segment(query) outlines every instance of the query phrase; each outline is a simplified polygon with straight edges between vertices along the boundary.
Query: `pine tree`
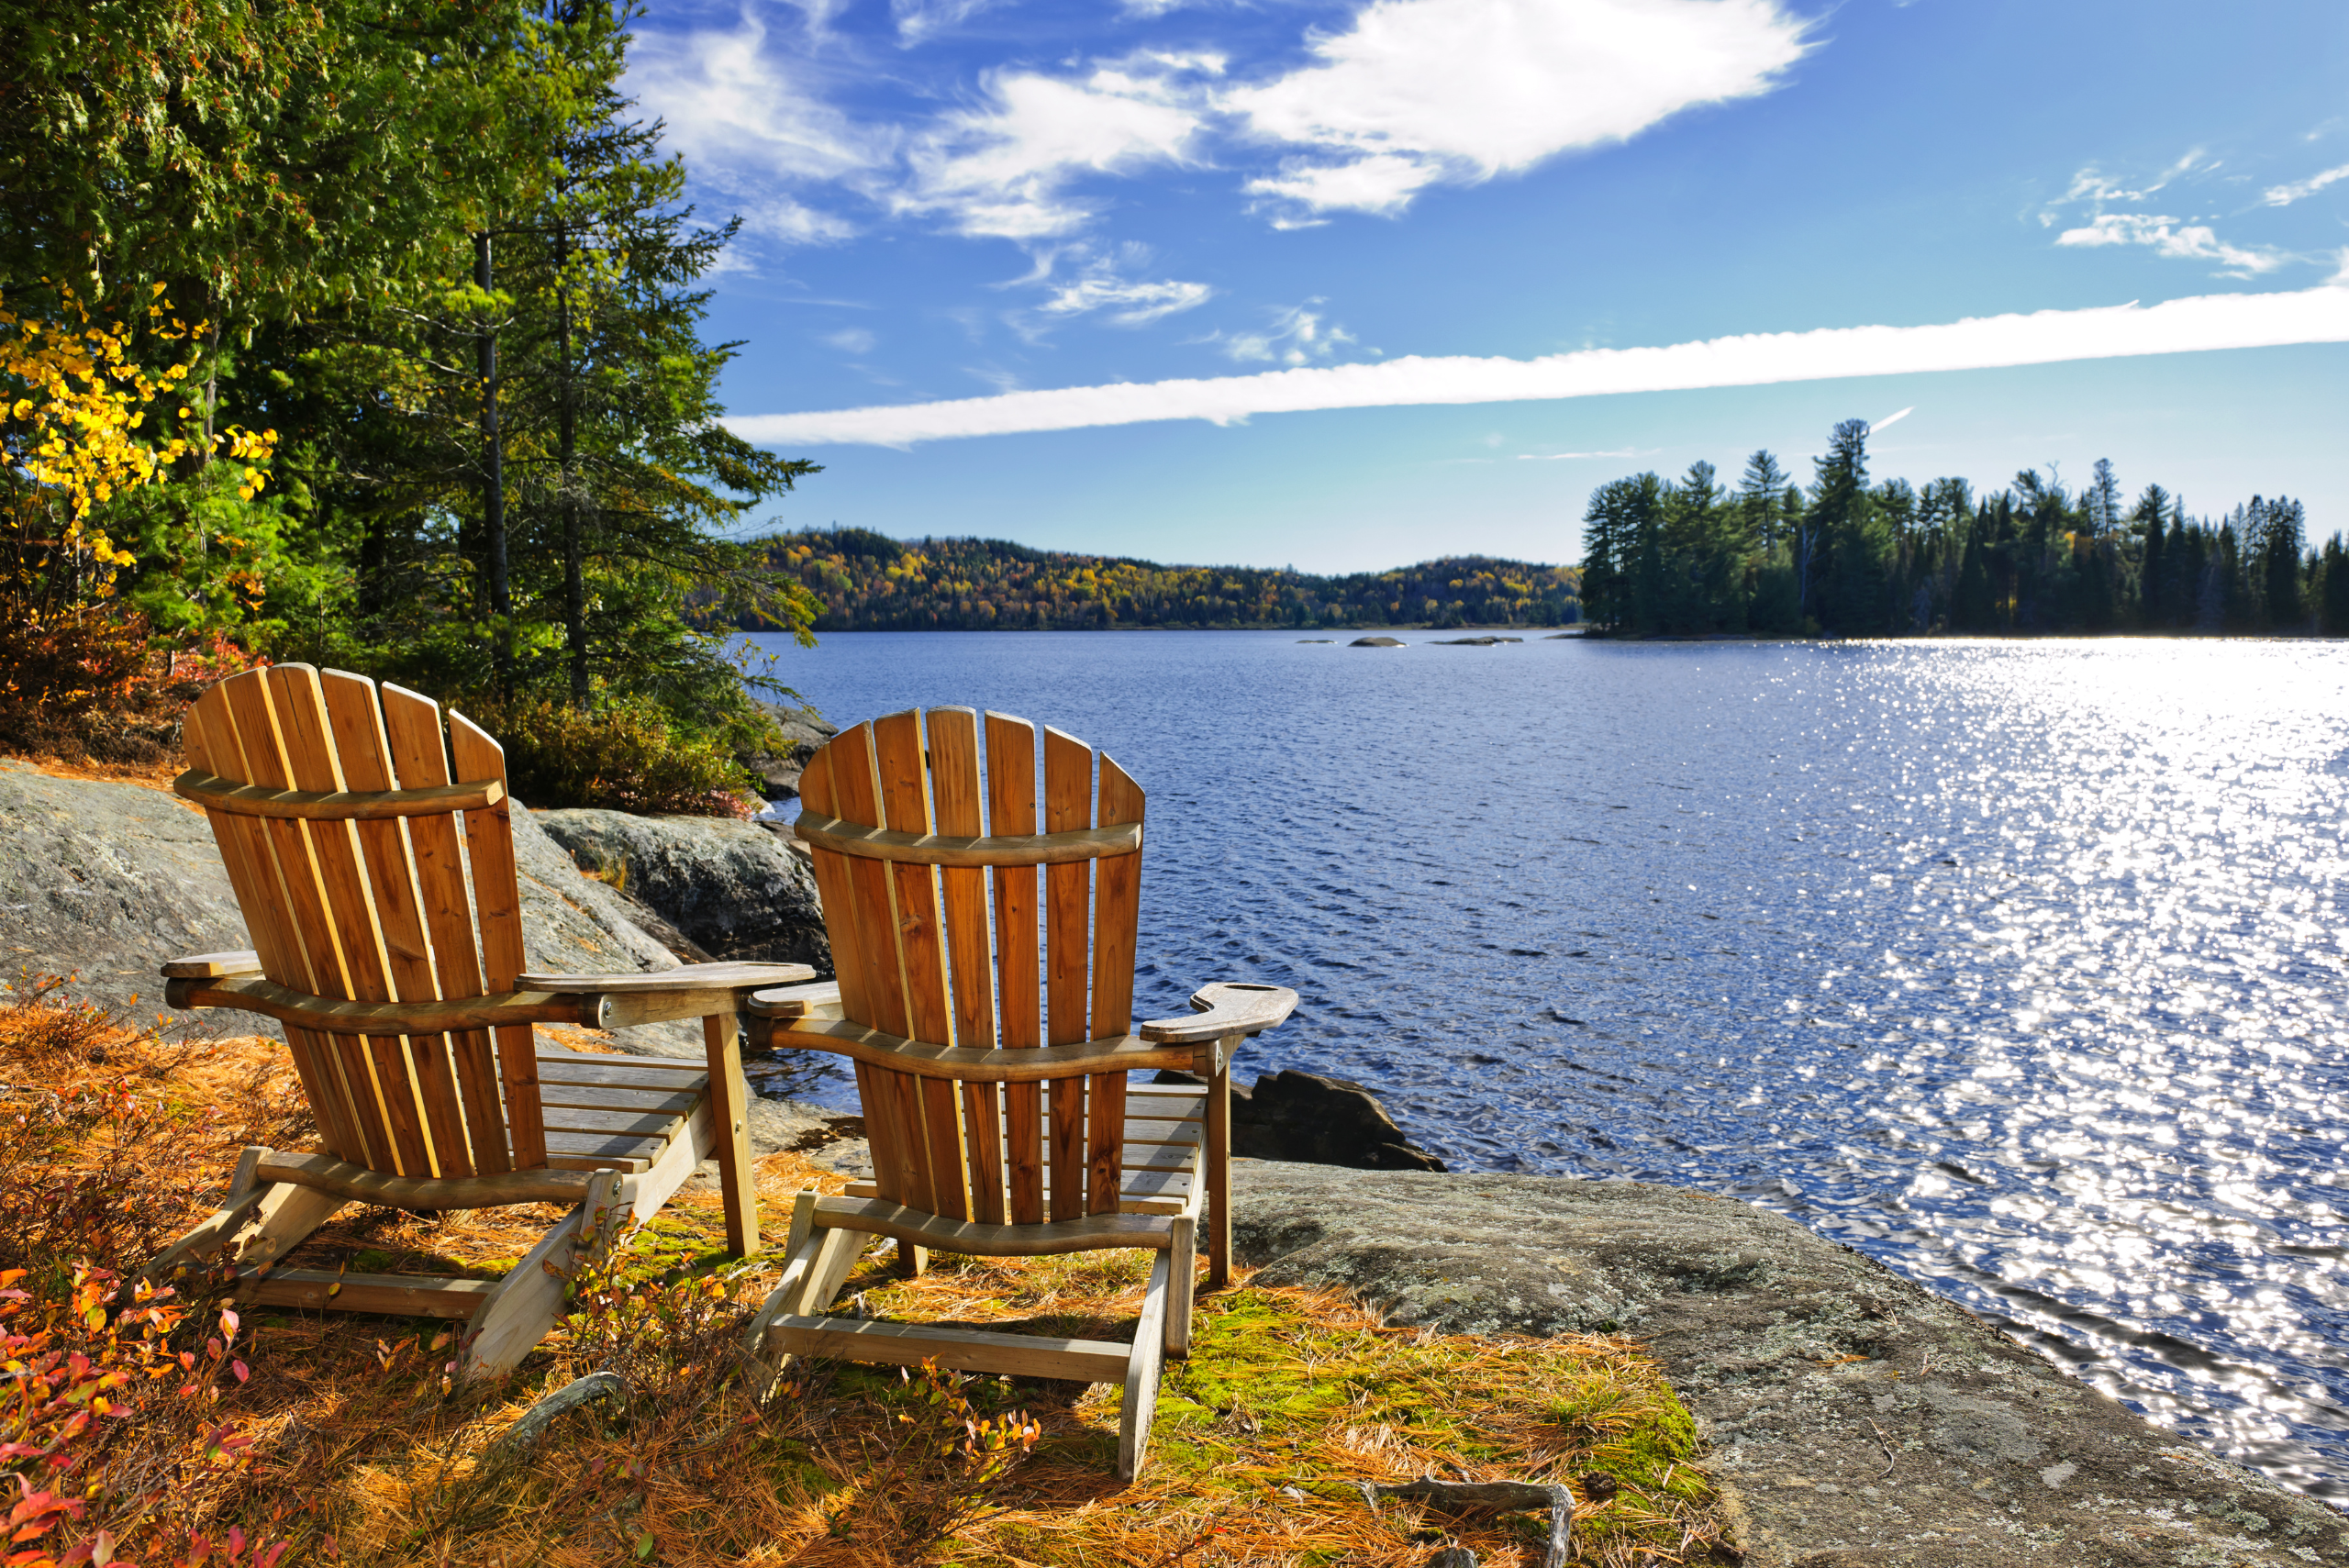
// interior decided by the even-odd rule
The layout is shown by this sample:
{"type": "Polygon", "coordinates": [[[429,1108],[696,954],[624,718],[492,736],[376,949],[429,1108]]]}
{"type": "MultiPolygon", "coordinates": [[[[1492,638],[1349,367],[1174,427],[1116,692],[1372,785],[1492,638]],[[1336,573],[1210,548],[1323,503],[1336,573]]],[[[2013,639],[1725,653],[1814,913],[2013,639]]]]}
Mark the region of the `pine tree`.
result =
{"type": "Polygon", "coordinates": [[[2349,637],[2349,547],[2344,547],[2343,536],[2336,532],[2327,542],[2321,557],[2320,585],[2320,630],[2327,637],[2349,637]]]}
{"type": "Polygon", "coordinates": [[[1887,630],[1886,569],[1890,541],[1867,484],[1865,444],[1870,427],[1866,420],[1850,419],[1834,427],[1828,453],[1815,461],[1816,475],[1805,528],[1816,538],[1812,568],[1817,583],[1817,602],[1821,623],[1839,635],[1862,636],[1887,630]]]}
{"type": "Polygon", "coordinates": [[[2165,490],[2157,484],[2147,485],[2131,510],[2125,522],[2140,540],[2136,623],[2151,630],[2165,628],[2164,586],[2165,565],[2164,531],[2171,501],[2165,490]]]}

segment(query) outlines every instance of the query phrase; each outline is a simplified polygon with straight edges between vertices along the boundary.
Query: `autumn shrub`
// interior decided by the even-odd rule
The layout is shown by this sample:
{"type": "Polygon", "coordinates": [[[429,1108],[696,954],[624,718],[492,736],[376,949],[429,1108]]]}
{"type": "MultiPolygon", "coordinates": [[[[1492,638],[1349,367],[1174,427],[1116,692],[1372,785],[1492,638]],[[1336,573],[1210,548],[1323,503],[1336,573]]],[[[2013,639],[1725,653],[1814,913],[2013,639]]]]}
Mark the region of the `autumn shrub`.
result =
{"type": "Polygon", "coordinates": [[[748,817],[757,804],[743,789],[745,774],[724,734],[687,732],[649,700],[622,700],[584,712],[551,698],[528,697],[511,700],[487,699],[461,704],[462,710],[501,743],[506,752],[509,786],[516,796],[539,808],[596,807],[637,813],[748,817]]]}
{"type": "Polygon", "coordinates": [[[51,976],[13,985],[0,1009],[0,1485],[7,1489],[9,1568],[112,1562],[272,1568],[286,1547],[211,1521],[241,1487],[254,1440],[222,1406],[223,1395],[251,1375],[239,1345],[240,1319],[200,1273],[150,1285],[133,1272],[201,1210],[202,1187],[217,1177],[185,1158],[190,1143],[209,1146],[216,1109],[172,1104],[150,1073],[163,1042],[109,1010],[58,995],[62,982],[51,976]]]}

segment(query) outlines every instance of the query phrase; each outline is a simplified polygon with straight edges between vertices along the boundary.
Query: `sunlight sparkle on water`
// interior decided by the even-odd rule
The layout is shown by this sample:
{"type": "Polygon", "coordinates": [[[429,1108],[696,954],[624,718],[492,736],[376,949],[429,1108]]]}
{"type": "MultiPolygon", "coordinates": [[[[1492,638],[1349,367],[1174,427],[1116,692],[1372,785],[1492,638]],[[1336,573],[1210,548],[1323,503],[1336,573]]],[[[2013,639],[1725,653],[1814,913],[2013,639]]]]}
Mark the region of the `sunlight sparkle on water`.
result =
{"type": "Polygon", "coordinates": [[[2341,920],[2349,773],[2349,648],[2331,644],[2177,641],[1805,645],[1550,643],[1367,653],[1265,634],[838,637],[790,673],[836,719],[954,701],[1028,714],[1111,749],[1152,793],[1140,989],[1168,1012],[1206,975],[1245,973],[1300,990],[1297,1019],[1241,1056],[1245,1073],[1294,1065],[1371,1083],[1413,1137],[1459,1166],[1628,1177],[1699,1186],[1780,1209],[1986,1314],[2160,1422],[2288,1483],[2349,1504],[2349,1305],[2334,1168],[2349,1138],[2349,932],[2341,920]]]}

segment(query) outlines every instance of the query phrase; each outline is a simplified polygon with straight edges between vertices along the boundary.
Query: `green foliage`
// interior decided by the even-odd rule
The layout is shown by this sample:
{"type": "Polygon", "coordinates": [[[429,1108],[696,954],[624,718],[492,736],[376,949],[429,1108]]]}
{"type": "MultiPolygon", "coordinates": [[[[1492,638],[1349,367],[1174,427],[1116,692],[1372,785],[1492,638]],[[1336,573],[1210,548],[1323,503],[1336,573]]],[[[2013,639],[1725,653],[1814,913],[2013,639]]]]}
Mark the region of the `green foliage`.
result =
{"type": "Polygon", "coordinates": [[[2220,519],[2189,520],[2169,492],[2151,484],[2124,514],[2118,474],[2103,461],[2077,496],[2036,471],[2021,471],[2005,492],[1977,498],[1963,479],[1868,483],[1865,422],[1838,424],[1808,495],[1789,484],[1773,453],[1754,452],[1734,495],[1721,495],[1710,464],[1696,463],[1677,484],[1650,473],[1609,482],[1593,491],[1584,520],[1586,614],[1595,628],[1621,635],[1839,635],[2097,633],[2112,631],[2349,634],[2349,616],[2329,609],[2336,592],[2349,612],[2349,584],[2306,542],[2304,508],[2290,498],[2256,498],[2220,519]]]}
{"type": "Polygon", "coordinates": [[[24,465],[40,433],[7,435],[17,490],[8,597],[12,687],[0,705],[44,733],[127,689],[145,639],[165,651],[233,639],[259,654],[341,665],[515,717],[540,799],[733,810],[730,748],[752,750],[770,731],[729,651],[735,625],[783,626],[807,641],[816,601],[728,535],[815,467],[758,450],[726,430],[715,388],[738,345],[705,342],[706,274],[735,229],[698,223],[681,199],[685,172],[621,93],[631,6],[595,0],[0,0],[0,293],[29,335],[89,304],[100,321],[143,322],[151,300],[180,301],[175,357],[153,415],[184,439],[134,488],[116,474],[121,453],[57,456],[48,468],[96,475],[86,543],[45,522],[57,485],[24,465]],[[224,441],[250,462],[257,429],[278,448],[271,484],[236,463],[204,460],[224,441]]]}
{"type": "Polygon", "coordinates": [[[814,629],[1089,629],[1125,627],[1333,628],[1405,624],[1554,625],[1575,621],[1581,613],[1576,570],[1480,557],[1449,557],[1392,571],[1326,576],[1263,568],[1168,566],[1140,560],[1041,550],[1004,540],[961,538],[897,541],[863,529],[785,534],[762,542],[769,571],[820,603],[814,629]]]}
{"type": "Polygon", "coordinates": [[[465,710],[505,748],[510,787],[517,797],[538,808],[596,807],[645,814],[748,817],[757,806],[742,790],[743,773],[725,735],[676,726],[658,705],[644,698],[620,699],[583,711],[549,696],[492,699],[465,710]]]}

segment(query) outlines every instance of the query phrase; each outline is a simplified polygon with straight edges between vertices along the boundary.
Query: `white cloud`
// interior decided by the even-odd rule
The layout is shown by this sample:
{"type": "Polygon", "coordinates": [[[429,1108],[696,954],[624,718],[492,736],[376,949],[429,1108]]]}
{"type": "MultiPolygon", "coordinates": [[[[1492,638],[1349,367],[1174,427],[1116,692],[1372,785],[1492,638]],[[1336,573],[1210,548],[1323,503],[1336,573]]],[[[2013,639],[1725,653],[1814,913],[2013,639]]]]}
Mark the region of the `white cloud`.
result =
{"type": "Polygon", "coordinates": [[[874,333],[866,328],[850,328],[821,336],[819,340],[844,352],[860,355],[870,354],[878,343],[874,333]]]}
{"type": "Polygon", "coordinates": [[[1032,312],[1008,312],[1004,321],[1030,342],[1041,339],[1049,318],[1063,320],[1104,311],[1115,326],[1141,326],[1202,305],[1216,293],[1208,284],[1172,279],[1152,280],[1133,275],[1148,268],[1152,258],[1150,247],[1131,242],[1101,251],[1085,241],[1059,247],[1036,247],[1030,272],[995,286],[1006,290],[1042,285],[1051,293],[1032,312]],[[1063,262],[1072,264],[1074,276],[1062,277],[1063,262]]]}
{"type": "Polygon", "coordinates": [[[2264,193],[2264,200],[2266,205],[2277,206],[2287,206],[2309,196],[2333,183],[2349,178],[2349,165],[2343,165],[2321,172],[2306,180],[2272,187],[2264,193]]]}
{"type": "Polygon", "coordinates": [[[890,11],[897,26],[900,45],[911,48],[990,7],[995,0],[891,0],[890,11]]]}
{"type": "MultiPolygon", "coordinates": [[[[841,182],[868,175],[894,158],[895,133],[857,125],[825,103],[806,72],[783,64],[765,49],[767,28],[747,13],[737,28],[670,34],[646,30],[635,34],[626,85],[649,112],[665,121],[664,146],[688,158],[697,178],[744,206],[745,231],[790,243],[827,242],[848,238],[856,230],[848,220],[807,206],[785,190],[796,182],[841,182]]],[[[811,11],[812,25],[821,26],[821,11],[811,11]]]]}
{"type": "Polygon", "coordinates": [[[1316,63],[1273,81],[1228,92],[1219,102],[1257,139],[1315,150],[1247,188],[1318,212],[1341,208],[1389,213],[1434,181],[1475,182],[1525,169],[1561,151],[1624,139],[1683,109],[1765,93],[1805,51],[1808,25],[1770,0],[1373,0],[1346,33],[1312,39],[1316,63]]]}
{"type": "Polygon", "coordinates": [[[2086,226],[2065,230],[2057,238],[2056,244],[2068,247],[2097,247],[2134,244],[2151,246],[2162,256],[2221,261],[2221,270],[2239,276],[2252,276],[2277,269],[2293,258],[2271,249],[2247,250],[2221,242],[2209,226],[2186,224],[2175,217],[2139,214],[2100,214],[2086,226]]]}
{"type": "Polygon", "coordinates": [[[2349,284],[2334,284],[2297,292],[2196,296],[2143,307],[2136,305],[1987,317],[1921,327],[1868,327],[1734,337],[1653,348],[1578,350],[1533,360],[1410,357],[1381,362],[1295,368],[1239,376],[1030,391],[960,401],[734,417],[727,425],[748,440],[795,448],[840,443],[906,446],[915,441],[1191,418],[1227,424],[1256,414],[1354,407],[1523,401],[2000,367],[2249,347],[2349,341],[2349,284]]]}
{"type": "Polygon", "coordinates": [[[1050,315],[1070,317],[1104,309],[1111,310],[1110,320],[1119,325],[1140,326],[1203,304],[1212,295],[1212,288],[1201,284],[1169,280],[1155,282],[1126,281],[1103,273],[1087,275],[1059,288],[1039,309],[1050,315]]]}
{"type": "Polygon", "coordinates": [[[852,238],[858,232],[854,224],[841,217],[807,206],[788,195],[771,192],[762,195],[750,197],[751,209],[743,214],[743,232],[792,244],[830,243],[852,238]]]}
{"type": "Polygon", "coordinates": [[[1241,333],[1227,336],[1219,331],[1199,341],[1218,343],[1226,356],[1239,362],[1278,361],[1290,365],[1302,365],[1331,356],[1340,347],[1354,344],[1358,340],[1344,328],[1327,323],[1323,315],[1308,307],[1323,302],[1312,298],[1302,305],[1275,311],[1271,327],[1262,333],[1241,333]]]}
{"type": "Polygon", "coordinates": [[[1638,455],[1635,449],[1627,448],[1604,450],[1578,451],[1537,454],[1530,453],[1518,454],[1518,461],[1569,461],[1604,459],[1617,460],[1629,459],[1638,455]]]}
{"type": "MultiPolygon", "coordinates": [[[[1341,164],[1316,164],[1301,159],[1284,159],[1279,174],[1251,180],[1244,188],[1251,194],[1284,199],[1312,212],[1355,210],[1385,215],[1401,209],[1423,187],[1442,176],[1442,166],[1430,160],[1394,154],[1373,154],[1341,164]]],[[[1275,217],[1275,225],[1288,228],[1308,226],[1287,217],[1275,217]]]]}
{"type": "Polygon", "coordinates": [[[1906,417],[1914,411],[1914,405],[1903,408],[1873,423],[1868,432],[1872,435],[1906,417]]]}
{"type": "Polygon", "coordinates": [[[1204,117],[1203,96],[1191,78],[1221,70],[1214,57],[1149,57],[1097,68],[1082,80],[1065,80],[1028,72],[1003,73],[990,80],[991,106],[951,117],[912,150],[912,184],[894,199],[900,211],[942,212],[962,234],[1032,240],[1070,233],[1090,218],[1093,209],[1065,193],[1067,185],[1085,174],[1126,173],[1154,164],[1187,164],[1204,117]]]}

